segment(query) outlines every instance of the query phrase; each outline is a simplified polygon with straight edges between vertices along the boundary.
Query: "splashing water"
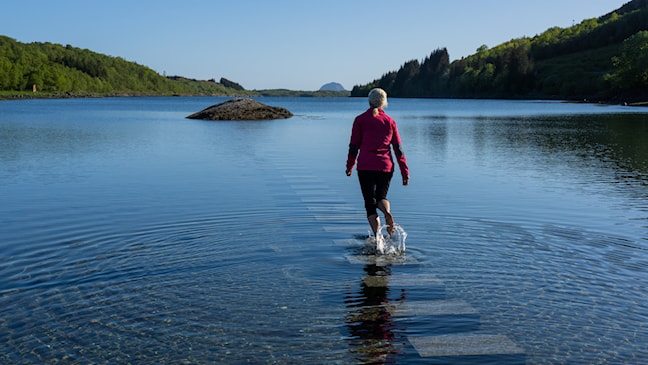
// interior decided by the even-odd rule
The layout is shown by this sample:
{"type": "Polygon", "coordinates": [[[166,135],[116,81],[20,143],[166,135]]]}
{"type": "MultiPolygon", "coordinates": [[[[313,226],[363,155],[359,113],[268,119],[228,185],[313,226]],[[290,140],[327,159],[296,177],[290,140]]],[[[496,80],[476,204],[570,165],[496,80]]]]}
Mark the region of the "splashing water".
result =
{"type": "Polygon", "coordinates": [[[406,250],[405,240],[406,242],[407,232],[399,225],[395,223],[395,231],[391,236],[387,232],[388,225],[384,225],[380,227],[375,238],[376,244],[376,252],[382,255],[404,255],[406,250]]]}

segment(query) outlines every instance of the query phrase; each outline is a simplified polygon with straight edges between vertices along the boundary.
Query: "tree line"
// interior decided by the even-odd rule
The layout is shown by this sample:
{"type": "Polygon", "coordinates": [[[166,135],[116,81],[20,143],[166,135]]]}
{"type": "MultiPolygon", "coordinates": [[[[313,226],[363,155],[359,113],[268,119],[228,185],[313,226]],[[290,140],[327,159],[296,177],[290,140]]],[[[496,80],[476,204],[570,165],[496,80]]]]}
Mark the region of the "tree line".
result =
{"type": "Polygon", "coordinates": [[[179,77],[165,77],[145,66],[116,57],[104,55],[85,49],[49,43],[35,43],[25,44],[5,36],[0,36],[0,91],[9,92],[35,91],[52,94],[63,94],[82,95],[86,94],[107,95],[121,94],[138,95],[181,95],[186,94],[195,95],[199,94],[218,95],[241,94],[241,88],[233,88],[236,84],[231,82],[226,86],[213,80],[201,81],[179,77]]]}
{"type": "Polygon", "coordinates": [[[381,87],[394,97],[500,98],[592,99],[609,99],[625,98],[646,100],[648,93],[648,0],[633,0],[614,12],[595,19],[588,19],[568,28],[553,27],[536,36],[513,39],[490,49],[484,45],[472,55],[452,62],[446,48],[436,49],[422,61],[412,60],[405,62],[398,71],[392,71],[365,85],[356,85],[351,92],[351,96],[365,96],[372,87],[381,87]]]}

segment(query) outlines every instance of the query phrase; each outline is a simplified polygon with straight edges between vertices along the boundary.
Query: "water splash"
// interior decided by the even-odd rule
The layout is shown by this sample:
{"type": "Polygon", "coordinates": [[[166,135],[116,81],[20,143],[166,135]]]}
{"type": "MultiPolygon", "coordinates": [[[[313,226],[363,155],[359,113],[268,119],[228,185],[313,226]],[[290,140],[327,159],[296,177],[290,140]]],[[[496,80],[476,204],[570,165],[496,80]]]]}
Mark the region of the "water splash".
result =
{"type": "Polygon", "coordinates": [[[388,225],[384,225],[379,228],[375,238],[376,248],[376,253],[383,255],[404,255],[406,250],[406,244],[407,232],[399,225],[395,223],[395,232],[390,236],[387,231],[388,225]]]}

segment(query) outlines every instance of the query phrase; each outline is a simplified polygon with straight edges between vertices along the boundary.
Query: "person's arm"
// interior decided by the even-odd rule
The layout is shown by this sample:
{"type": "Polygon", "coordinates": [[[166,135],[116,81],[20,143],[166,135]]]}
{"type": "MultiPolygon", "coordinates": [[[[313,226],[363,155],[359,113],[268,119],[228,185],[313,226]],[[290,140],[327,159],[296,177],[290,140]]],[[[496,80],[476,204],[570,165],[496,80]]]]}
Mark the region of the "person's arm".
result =
{"type": "Polygon", "coordinates": [[[360,126],[356,117],[354,121],[349,145],[348,153],[346,165],[346,176],[352,176],[352,170],[356,162],[361,142],[361,135],[360,126]]]}
{"type": "Polygon", "coordinates": [[[349,145],[348,155],[346,165],[346,174],[347,176],[351,176],[353,167],[355,164],[357,157],[358,152],[359,150],[359,146],[351,143],[349,145]]]}
{"type": "Polygon", "coordinates": [[[403,185],[409,185],[409,170],[407,164],[406,158],[400,144],[393,145],[396,158],[398,163],[402,178],[403,185]]]}
{"type": "Polygon", "coordinates": [[[402,148],[400,135],[397,127],[395,121],[393,124],[393,129],[394,131],[392,139],[392,144],[398,165],[401,173],[403,185],[409,185],[409,171],[406,158],[402,148]]]}

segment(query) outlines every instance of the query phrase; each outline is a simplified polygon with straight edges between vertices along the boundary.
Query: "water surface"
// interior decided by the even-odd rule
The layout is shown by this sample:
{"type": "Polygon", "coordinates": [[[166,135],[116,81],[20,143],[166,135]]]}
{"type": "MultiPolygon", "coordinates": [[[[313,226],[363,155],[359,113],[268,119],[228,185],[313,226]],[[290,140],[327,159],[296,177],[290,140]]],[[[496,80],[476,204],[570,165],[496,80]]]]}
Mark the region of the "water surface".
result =
{"type": "MultiPolygon", "coordinates": [[[[0,107],[0,363],[212,363],[325,364],[454,362],[453,357],[429,357],[417,340],[469,334],[510,339],[524,355],[511,358],[529,364],[632,364],[648,362],[647,248],[648,114],[640,108],[534,101],[482,101],[391,99],[387,110],[398,122],[412,176],[411,186],[401,187],[395,178],[390,195],[396,220],[407,232],[406,255],[376,260],[364,240],[368,230],[356,177],[345,177],[344,166],[352,119],[366,108],[365,99],[265,98],[260,101],[290,109],[295,118],[266,122],[212,122],[189,120],[184,117],[224,98],[110,98],[90,99],[3,101],[0,107]]],[[[502,358],[478,356],[461,359],[471,363],[498,362],[502,358]]]]}

